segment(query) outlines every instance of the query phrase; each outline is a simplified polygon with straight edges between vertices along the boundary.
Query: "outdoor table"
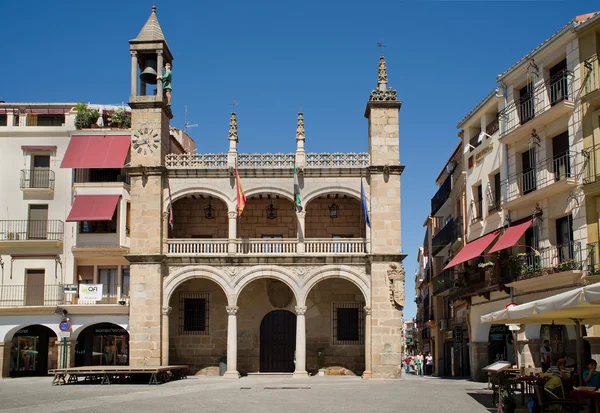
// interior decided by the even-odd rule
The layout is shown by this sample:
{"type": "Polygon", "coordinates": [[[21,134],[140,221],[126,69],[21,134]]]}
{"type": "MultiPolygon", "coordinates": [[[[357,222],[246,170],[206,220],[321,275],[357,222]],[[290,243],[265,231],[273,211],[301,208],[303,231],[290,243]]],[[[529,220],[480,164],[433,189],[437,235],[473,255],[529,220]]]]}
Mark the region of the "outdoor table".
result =
{"type": "Polygon", "coordinates": [[[522,392],[521,397],[523,406],[525,403],[525,395],[526,393],[531,395],[535,393],[534,388],[536,383],[543,379],[538,376],[534,376],[528,375],[530,376],[520,376],[516,378],[517,382],[521,383],[521,388],[522,392]]]}
{"type": "Polygon", "coordinates": [[[596,412],[600,412],[599,407],[600,409],[600,393],[598,390],[594,391],[586,390],[579,390],[573,389],[569,394],[569,398],[576,400],[594,400],[596,407],[596,412]]]}

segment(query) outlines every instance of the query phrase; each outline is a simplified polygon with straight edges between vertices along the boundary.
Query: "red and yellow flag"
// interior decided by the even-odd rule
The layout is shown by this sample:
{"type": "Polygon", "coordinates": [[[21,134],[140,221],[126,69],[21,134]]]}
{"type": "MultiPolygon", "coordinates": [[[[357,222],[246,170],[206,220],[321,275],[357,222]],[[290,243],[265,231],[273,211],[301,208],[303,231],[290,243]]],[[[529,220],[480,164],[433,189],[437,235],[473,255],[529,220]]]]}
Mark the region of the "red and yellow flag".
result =
{"type": "Polygon", "coordinates": [[[246,197],[244,193],[242,188],[241,181],[237,168],[236,169],[235,171],[236,175],[237,203],[237,207],[238,217],[241,216],[246,203],[246,197]]]}

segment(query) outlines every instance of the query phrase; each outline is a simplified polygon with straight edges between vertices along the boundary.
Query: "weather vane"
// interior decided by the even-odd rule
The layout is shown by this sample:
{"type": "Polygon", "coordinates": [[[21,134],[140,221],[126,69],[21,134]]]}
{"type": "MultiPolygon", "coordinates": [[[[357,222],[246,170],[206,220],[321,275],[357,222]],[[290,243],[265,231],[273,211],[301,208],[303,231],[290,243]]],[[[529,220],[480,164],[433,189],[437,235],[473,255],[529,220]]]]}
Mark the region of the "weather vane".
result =
{"type": "Polygon", "coordinates": [[[232,112],[236,111],[235,110],[235,107],[240,103],[234,99],[233,98],[232,105],[232,112]]]}
{"type": "Polygon", "coordinates": [[[384,42],[378,42],[377,45],[378,48],[379,46],[382,56],[383,54],[383,48],[385,47],[383,43],[384,42]]]}

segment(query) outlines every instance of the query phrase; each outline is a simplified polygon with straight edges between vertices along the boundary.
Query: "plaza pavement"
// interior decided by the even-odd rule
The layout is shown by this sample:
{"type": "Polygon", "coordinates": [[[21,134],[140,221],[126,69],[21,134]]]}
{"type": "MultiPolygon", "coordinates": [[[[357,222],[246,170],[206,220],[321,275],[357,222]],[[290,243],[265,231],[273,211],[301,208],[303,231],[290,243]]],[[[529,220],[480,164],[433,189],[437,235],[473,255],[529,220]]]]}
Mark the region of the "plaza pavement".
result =
{"type": "Polygon", "coordinates": [[[280,412],[291,413],[311,411],[318,412],[393,412],[436,413],[440,412],[473,413],[490,411],[475,399],[489,400],[484,391],[486,385],[465,380],[449,380],[409,376],[400,380],[364,380],[354,377],[312,377],[304,379],[283,378],[247,377],[237,380],[228,380],[217,377],[194,377],[158,386],[119,384],[105,386],[95,385],[77,385],[51,386],[51,378],[25,378],[0,380],[0,412],[43,412],[47,413],[60,412],[142,412],[146,413],[185,412],[280,412]]]}

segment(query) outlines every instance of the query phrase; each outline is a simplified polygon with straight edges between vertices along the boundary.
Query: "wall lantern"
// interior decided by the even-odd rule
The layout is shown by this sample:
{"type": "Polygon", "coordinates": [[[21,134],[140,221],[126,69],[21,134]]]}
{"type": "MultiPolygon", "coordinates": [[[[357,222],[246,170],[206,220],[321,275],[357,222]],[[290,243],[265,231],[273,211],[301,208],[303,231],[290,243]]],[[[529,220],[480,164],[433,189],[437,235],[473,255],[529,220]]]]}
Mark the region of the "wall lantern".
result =
{"type": "Polygon", "coordinates": [[[266,207],[267,215],[267,219],[272,220],[277,218],[277,208],[273,205],[272,200],[270,204],[270,205],[266,207]]]}
{"type": "Polygon", "coordinates": [[[215,209],[212,205],[211,203],[211,199],[209,196],[208,204],[204,209],[204,214],[205,218],[211,220],[215,218],[215,209]]]}
{"type": "Polygon", "coordinates": [[[328,207],[329,209],[329,215],[331,219],[334,219],[338,217],[338,208],[337,204],[333,203],[328,207]]]}

